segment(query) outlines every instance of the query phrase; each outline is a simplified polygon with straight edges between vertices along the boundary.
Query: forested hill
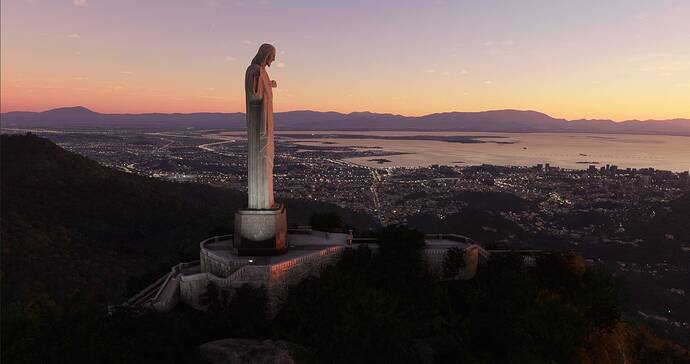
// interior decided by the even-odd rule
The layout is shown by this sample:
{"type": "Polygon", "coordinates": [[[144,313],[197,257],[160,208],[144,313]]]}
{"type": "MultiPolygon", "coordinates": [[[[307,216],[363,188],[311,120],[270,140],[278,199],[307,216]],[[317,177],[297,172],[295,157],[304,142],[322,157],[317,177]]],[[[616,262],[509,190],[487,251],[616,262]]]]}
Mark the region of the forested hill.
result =
{"type": "MultiPolygon", "coordinates": [[[[431,275],[422,262],[423,233],[401,227],[388,227],[377,232],[380,248],[375,255],[367,248],[346,252],[337,264],[291,288],[282,312],[270,323],[261,315],[267,304],[264,290],[244,287],[226,304],[209,305],[209,312],[202,313],[180,307],[167,313],[118,310],[106,316],[105,302],[119,303],[128,291],[145,286],[177,261],[197,259],[199,239],[231,230],[233,212],[244,203],[245,194],[196,184],[177,184],[116,171],[64,150],[45,139],[27,135],[1,137],[2,190],[2,362],[147,363],[193,363],[200,344],[228,337],[286,340],[302,348],[296,353],[315,362],[461,362],[476,363],[511,362],[573,362],[690,363],[688,350],[620,321],[620,295],[616,281],[601,269],[585,266],[577,256],[545,253],[530,268],[519,255],[498,256],[485,263],[472,281],[440,281],[431,275]]],[[[342,216],[344,223],[362,228],[374,227],[373,219],[323,203],[290,200],[287,206],[290,221],[305,223],[314,211],[332,211],[342,216]]]]}
{"type": "MultiPolygon", "coordinates": [[[[244,204],[246,198],[243,193],[196,184],[180,184],[117,171],[65,150],[45,139],[30,134],[14,136],[3,135],[1,140],[2,170],[1,196],[2,200],[2,307],[16,301],[29,302],[34,299],[61,304],[74,300],[87,303],[119,302],[122,298],[151,282],[177,262],[198,259],[198,242],[211,235],[231,232],[234,212],[244,204]]],[[[345,223],[363,227],[373,226],[373,219],[343,210],[333,205],[304,201],[289,201],[291,223],[306,223],[314,210],[334,210],[344,216],[345,223]]]]}

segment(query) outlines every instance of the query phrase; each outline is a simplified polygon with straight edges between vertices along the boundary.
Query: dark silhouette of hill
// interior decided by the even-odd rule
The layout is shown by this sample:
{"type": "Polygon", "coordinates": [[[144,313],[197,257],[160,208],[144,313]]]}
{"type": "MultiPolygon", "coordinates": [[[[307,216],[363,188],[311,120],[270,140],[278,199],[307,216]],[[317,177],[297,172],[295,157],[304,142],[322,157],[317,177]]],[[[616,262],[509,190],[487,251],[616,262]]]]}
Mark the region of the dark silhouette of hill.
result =
{"type": "MultiPolygon", "coordinates": [[[[259,314],[267,299],[260,289],[245,287],[219,311],[197,312],[182,309],[166,313],[118,311],[106,316],[105,302],[118,302],[137,277],[146,283],[175,261],[196,259],[199,240],[211,234],[229,232],[233,211],[244,203],[243,193],[194,184],[180,184],[119,172],[62,149],[46,139],[31,135],[1,136],[2,260],[2,362],[103,362],[193,362],[197,345],[224,337],[241,336],[257,339],[288,339],[306,347],[306,354],[327,362],[368,361],[410,362],[425,357],[434,362],[453,362],[462,358],[469,362],[602,362],[611,358],[626,357],[635,362],[689,362],[688,350],[620,321],[620,294],[616,281],[602,270],[584,265],[580,258],[569,254],[547,253],[537,257],[535,266],[526,266],[518,255],[497,256],[482,266],[474,280],[441,282],[430,275],[422,260],[423,233],[396,226],[383,229],[377,235],[380,246],[377,256],[367,249],[346,252],[337,265],[292,287],[283,312],[270,324],[259,314]]],[[[491,212],[449,218],[448,226],[495,227],[496,240],[512,230],[518,236],[522,230],[491,212]]],[[[327,204],[290,200],[287,204],[298,212],[298,221],[317,211],[335,211],[346,225],[373,225],[372,220],[327,204]]],[[[530,208],[522,200],[506,195],[459,194],[458,200],[492,210],[530,208]]],[[[672,203],[680,212],[687,211],[686,198],[672,203]]]]}
{"type": "MultiPolygon", "coordinates": [[[[536,111],[508,110],[498,110],[475,112],[444,112],[415,117],[392,114],[357,112],[346,114],[335,112],[320,112],[305,110],[275,113],[276,129],[281,130],[396,130],[494,132],[580,132],[603,133],[680,135],[690,136],[690,119],[656,120],[614,122],[610,120],[572,120],[558,119],[536,111]]],[[[244,113],[175,113],[107,114],[95,112],[81,106],[61,108],[40,112],[8,112],[0,115],[1,124],[3,128],[22,127],[95,127],[116,128],[120,127],[135,128],[197,128],[244,129],[244,113]]]]}
{"type": "MultiPolygon", "coordinates": [[[[30,135],[1,136],[2,172],[2,276],[3,306],[19,300],[29,300],[42,296],[59,303],[75,300],[92,303],[119,302],[125,295],[143,287],[178,262],[198,259],[198,242],[211,235],[226,234],[232,231],[233,213],[247,201],[244,193],[196,184],[181,184],[126,173],[102,166],[91,160],[65,150],[45,139],[30,135]]],[[[289,215],[289,223],[306,224],[313,211],[333,210],[342,215],[346,224],[362,229],[374,227],[374,220],[370,217],[350,212],[334,205],[291,199],[288,204],[296,213],[289,215]]]]}

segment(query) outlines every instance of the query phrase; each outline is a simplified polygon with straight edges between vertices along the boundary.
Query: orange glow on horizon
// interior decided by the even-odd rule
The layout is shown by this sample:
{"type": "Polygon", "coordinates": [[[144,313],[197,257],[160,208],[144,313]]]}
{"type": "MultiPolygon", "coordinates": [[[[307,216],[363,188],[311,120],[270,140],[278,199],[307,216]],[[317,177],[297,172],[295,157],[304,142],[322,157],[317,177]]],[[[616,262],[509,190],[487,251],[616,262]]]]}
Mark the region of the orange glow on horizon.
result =
{"type": "Polygon", "coordinates": [[[80,105],[101,113],[244,112],[243,73],[262,38],[278,47],[276,62],[268,71],[276,82],[274,111],[304,110],[349,112],[364,111],[414,116],[453,111],[480,111],[502,109],[535,110],[557,118],[631,120],[690,118],[690,24],[690,4],[670,8],[634,0],[623,9],[613,4],[602,4],[595,12],[588,6],[545,3],[538,5],[440,3],[430,6],[416,3],[407,7],[371,6],[359,10],[358,5],[309,6],[301,10],[286,4],[249,4],[225,9],[203,4],[142,4],[132,1],[93,3],[78,7],[68,3],[9,0],[2,2],[2,40],[0,90],[0,111],[43,111],[54,108],[80,105]],[[533,22],[536,10],[547,12],[579,33],[568,32],[547,22],[533,22]],[[281,31],[252,27],[250,14],[260,11],[281,31]],[[467,6],[486,17],[469,16],[467,6]],[[384,25],[378,15],[388,14],[384,25]],[[638,9],[629,16],[620,12],[638,9]],[[415,25],[420,20],[430,28],[415,25]],[[352,17],[339,17],[344,11],[352,17]]]}

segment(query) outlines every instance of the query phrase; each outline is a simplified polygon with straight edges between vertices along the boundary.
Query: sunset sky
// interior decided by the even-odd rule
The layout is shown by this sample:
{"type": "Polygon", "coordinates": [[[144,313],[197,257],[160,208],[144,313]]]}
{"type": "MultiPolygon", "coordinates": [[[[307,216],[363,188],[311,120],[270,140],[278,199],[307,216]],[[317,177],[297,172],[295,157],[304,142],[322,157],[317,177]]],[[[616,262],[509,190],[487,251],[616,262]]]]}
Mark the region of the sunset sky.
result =
{"type": "Polygon", "coordinates": [[[0,91],[2,111],[41,111],[55,107],[81,105],[100,112],[151,112],[244,111],[244,71],[261,43],[270,42],[278,48],[277,60],[268,72],[276,81],[275,110],[366,111],[414,115],[448,111],[475,111],[506,108],[538,110],[560,118],[660,119],[690,116],[690,1],[640,0],[411,1],[401,0],[372,1],[130,0],[2,0],[1,11],[1,72],[0,91]]]}

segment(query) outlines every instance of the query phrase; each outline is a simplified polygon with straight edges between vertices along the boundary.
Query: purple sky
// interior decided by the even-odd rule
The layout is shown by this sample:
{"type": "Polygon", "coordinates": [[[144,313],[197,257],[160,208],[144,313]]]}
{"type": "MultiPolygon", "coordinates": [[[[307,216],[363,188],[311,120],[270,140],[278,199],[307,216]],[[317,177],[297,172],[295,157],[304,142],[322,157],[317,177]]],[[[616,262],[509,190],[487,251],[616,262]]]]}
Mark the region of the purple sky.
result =
{"type": "Polygon", "coordinates": [[[276,110],[299,109],[388,112],[415,115],[446,111],[467,111],[508,108],[540,110],[557,117],[631,119],[690,117],[690,14],[690,1],[332,1],[192,1],[2,0],[2,111],[37,110],[69,105],[82,105],[104,112],[244,111],[243,72],[262,41],[273,43],[280,53],[268,73],[278,82],[276,110]]]}

